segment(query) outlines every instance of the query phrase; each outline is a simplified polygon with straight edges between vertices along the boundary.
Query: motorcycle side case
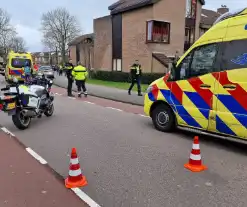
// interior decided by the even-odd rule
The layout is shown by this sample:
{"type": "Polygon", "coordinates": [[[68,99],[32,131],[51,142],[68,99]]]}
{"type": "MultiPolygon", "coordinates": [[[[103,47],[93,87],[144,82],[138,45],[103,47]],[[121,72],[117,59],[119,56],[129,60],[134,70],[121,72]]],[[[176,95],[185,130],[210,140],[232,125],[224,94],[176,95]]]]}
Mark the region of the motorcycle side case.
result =
{"type": "Polygon", "coordinates": [[[25,107],[27,107],[36,108],[34,109],[38,108],[39,100],[39,98],[38,97],[31,94],[26,94],[22,93],[20,96],[21,97],[22,105],[25,107]]]}

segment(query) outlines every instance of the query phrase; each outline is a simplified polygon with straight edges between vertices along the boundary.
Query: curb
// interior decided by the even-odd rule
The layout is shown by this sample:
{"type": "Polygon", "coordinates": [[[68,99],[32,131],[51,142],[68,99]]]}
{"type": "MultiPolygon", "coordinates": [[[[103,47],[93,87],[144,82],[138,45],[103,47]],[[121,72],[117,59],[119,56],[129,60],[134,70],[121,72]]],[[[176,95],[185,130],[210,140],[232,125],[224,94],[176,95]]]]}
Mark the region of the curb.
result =
{"type": "MultiPolygon", "coordinates": [[[[112,98],[108,98],[103,96],[92,94],[94,93],[88,93],[88,95],[95,97],[104,99],[113,101],[117,102],[126,103],[124,104],[129,104],[137,106],[144,106],[144,104],[133,103],[133,102],[121,100],[116,99],[112,98]]],[[[54,82],[53,84],[61,88],[67,89],[66,88],[66,87],[60,85],[54,82]]],[[[73,88],[72,91],[76,92],[73,88]]]]}

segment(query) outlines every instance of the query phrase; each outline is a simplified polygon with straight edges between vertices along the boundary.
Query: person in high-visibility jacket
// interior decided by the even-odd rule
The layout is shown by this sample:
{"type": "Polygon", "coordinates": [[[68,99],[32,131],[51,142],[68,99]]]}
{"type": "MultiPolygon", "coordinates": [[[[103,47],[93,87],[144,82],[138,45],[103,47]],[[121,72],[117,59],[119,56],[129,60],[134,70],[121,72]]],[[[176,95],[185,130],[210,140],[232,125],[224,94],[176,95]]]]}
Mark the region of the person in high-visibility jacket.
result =
{"type": "Polygon", "coordinates": [[[68,80],[67,92],[69,97],[74,97],[73,93],[72,95],[72,91],[73,81],[74,81],[73,78],[72,72],[74,68],[74,64],[73,66],[71,59],[69,62],[65,64],[66,75],[68,80]]]}
{"type": "Polygon", "coordinates": [[[77,86],[78,92],[78,97],[81,97],[82,91],[83,89],[84,96],[87,97],[87,90],[85,84],[88,74],[86,67],[82,66],[82,65],[79,61],[77,65],[72,71],[72,75],[74,78],[77,86]]]}
{"type": "Polygon", "coordinates": [[[138,60],[137,59],[133,65],[132,65],[130,70],[131,80],[131,84],[128,91],[128,94],[131,95],[131,91],[135,84],[136,82],[138,91],[138,96],[142,96],[141,89],[141,73],[142,73],[141,69],[141,65],[140,65],[138,60]]]}

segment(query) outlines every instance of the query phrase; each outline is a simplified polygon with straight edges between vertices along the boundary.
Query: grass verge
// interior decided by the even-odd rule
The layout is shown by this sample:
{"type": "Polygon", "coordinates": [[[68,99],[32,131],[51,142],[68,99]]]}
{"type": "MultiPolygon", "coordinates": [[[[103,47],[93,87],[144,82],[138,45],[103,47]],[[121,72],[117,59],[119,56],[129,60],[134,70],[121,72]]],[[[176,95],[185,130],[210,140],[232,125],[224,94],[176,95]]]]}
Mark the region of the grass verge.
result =
{"type": "MultiPolygon", "coordinates": [[[[108,87],[116,88],[121,89],[128,90],[128,89],[130,85],[130,83],[124,82],[120,82],[106,81],[93,79],[89,79],[88,78],[87,83],[96,85],[100,85],[108,87]]],[[[142,92],[146,92],[146,91],[148,87],[148,85],[146,84],[142,84],[141,86],[142,92]]],[[[135,85],[133,89],[133,91],[137,91],[137,86],[135,85]]]]}

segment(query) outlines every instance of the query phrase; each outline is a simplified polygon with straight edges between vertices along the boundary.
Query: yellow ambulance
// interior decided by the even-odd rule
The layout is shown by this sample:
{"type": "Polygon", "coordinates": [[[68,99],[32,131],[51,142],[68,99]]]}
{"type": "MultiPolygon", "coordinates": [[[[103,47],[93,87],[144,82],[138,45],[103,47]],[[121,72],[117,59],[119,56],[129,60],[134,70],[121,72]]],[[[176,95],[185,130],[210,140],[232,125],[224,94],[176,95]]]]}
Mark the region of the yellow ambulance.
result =
{"type": "Polygon", "coordinates": [[[15,76],[19,81],[23,81],[24,79],[23,69],[26,63],[28,63],[32,68],[33,66],[32,56],[31,53],[16,53],[12,51],[10,51],[7,57],[7,62],[5,72],[5,80],[9,82],[9,81],[11,82],[15,76]]]}
{"type": "Polygon", "coordinates": [[[155,128],[161,131],[167,132],[177,128],[203,134],[208,134],[220,138],[243,142],[247,139],[247,7],[235,12],[229,12],[221,16],[209,30],[195,42],[191,48],[174,64],[169,74],[153,82],[149,87],[145,96],[144,106],[144,110],[147,115],[151,117],[155,128]]]}

